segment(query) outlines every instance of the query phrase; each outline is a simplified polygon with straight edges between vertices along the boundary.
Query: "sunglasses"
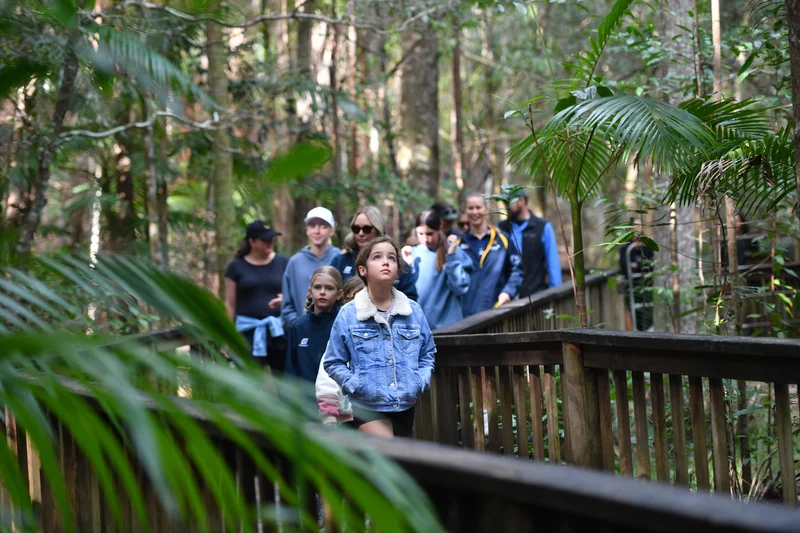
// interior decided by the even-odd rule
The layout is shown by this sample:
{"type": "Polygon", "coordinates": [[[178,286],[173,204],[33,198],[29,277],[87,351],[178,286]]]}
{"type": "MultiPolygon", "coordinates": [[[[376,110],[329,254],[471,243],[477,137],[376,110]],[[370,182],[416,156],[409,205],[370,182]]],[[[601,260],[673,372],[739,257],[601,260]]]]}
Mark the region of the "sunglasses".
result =
{"type": "Polygon", "coordinates": [[[366,235],[372,233],[375,228],[371,225],[357,226],[359,225],[352,225],[350,229],[354,235],[356,235],[362,232],[366,235]]]}
{"type": "Polygon", "coordinates": [[[465,221],[461,222],[458,222],[458,227],[461,228],[466,228],[469,226],[469,222],[465,221]]]}

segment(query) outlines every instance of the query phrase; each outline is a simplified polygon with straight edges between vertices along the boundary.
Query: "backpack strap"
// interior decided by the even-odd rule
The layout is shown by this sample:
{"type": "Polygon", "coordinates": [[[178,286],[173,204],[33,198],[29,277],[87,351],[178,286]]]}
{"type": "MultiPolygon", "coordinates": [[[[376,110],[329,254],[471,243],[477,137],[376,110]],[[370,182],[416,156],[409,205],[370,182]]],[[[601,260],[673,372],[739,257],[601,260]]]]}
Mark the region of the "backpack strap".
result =
{"type": "MultiPolygon", "coordinates": [[[[482,268],[485,260],[489,253],[495,241],[497,234],[497,229],[493,226],[490,231],[490,238],[487,246],[484,251],[483,255],[481,256],[480,263],[480,268],[482,268]]],[[[502,233],[501,236],[502,238],[502,233]]]]}

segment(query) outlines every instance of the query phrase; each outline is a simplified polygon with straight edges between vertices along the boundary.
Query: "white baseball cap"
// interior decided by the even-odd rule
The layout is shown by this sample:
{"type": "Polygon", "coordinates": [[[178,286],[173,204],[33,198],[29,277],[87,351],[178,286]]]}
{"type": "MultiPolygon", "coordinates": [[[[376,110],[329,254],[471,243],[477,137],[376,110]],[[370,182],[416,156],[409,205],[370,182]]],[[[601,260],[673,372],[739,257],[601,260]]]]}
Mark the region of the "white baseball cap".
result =
{"type": "Polygon", "coordinates": [[[311,219],[320,219],[327,223],[332,227],[336,226],[335,225],[334,218],[332,213],[329,209],[322,207],[315,207],[308,212],[304,220],[307,225],[311,219]]]}

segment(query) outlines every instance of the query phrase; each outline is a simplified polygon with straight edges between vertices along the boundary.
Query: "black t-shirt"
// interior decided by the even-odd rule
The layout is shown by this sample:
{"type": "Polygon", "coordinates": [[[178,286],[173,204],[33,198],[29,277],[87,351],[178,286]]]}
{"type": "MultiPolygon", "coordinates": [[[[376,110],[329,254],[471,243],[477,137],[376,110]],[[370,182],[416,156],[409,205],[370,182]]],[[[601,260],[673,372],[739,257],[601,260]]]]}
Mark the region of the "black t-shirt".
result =
{"type": "Polygon", "coordinates": [[[225,272],[225,277],[229,278],[236,283],[236,301],[235,314],[260,319],[270,316],[280,316],[280,307],[269,308],[268,303],[282,291],[282,278],[288,262],[288,257],[276,254],[272,261],[266,265],[252,265],[242,258],[237,258],[230,262],[225,272]]]}

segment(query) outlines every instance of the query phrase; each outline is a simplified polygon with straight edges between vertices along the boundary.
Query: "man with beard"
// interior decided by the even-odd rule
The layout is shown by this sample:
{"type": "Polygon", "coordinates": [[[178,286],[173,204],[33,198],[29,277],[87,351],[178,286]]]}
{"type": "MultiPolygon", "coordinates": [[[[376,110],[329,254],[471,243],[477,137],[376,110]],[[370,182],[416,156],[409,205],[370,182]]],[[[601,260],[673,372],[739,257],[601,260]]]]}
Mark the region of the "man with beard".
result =
{"type": "Polygon", "coordinates": [[[554,230],[550,222],[535,216],[528,207],[528,193],[524,190],[511,200],[509,207],[509,218],[499,224],[499,228],[510,235],[513,242],[520,251],[522,258],[522,266],[524,273],[523,282],[519,292],[519,297],[525,297],[550,287],[559,286],[562,282],[562,272],[554,230]]]}

